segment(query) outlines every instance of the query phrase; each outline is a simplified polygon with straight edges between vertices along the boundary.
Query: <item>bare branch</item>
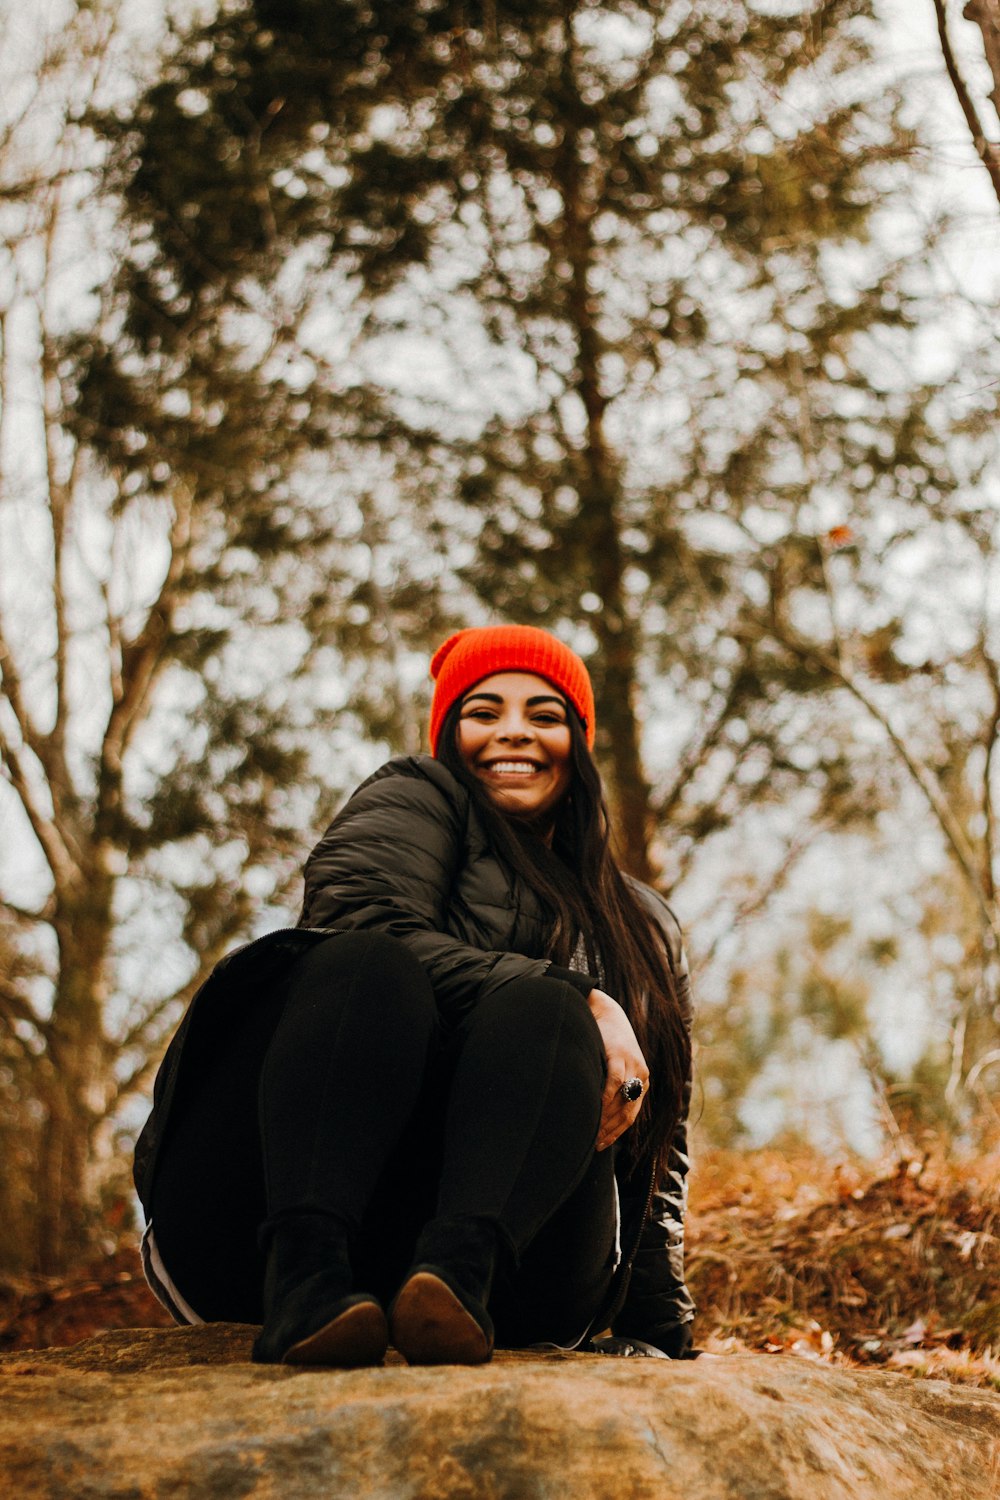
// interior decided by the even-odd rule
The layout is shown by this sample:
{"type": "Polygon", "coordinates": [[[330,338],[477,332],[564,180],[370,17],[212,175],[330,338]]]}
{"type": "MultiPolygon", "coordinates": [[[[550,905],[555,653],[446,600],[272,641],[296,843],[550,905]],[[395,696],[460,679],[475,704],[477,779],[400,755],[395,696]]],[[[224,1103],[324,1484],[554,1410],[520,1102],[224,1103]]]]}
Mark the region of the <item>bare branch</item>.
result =
{"type": "Polygon", "coordinates": [[[160,1064],[165,1033],[154,1034],[157,1025],[176,1005],[186,1008],[238,936],[237,924],[233,923],[208,949],[200,954],[198,967],[190,979],[176,991],[156,1002],[115,1046],[120,1056],[137,1047],[145,1054],[140,1063],[116,1085],[109,1112],[113,1112],[123,1101],[146,1085],[160,1064]]]}
{"type": "Polygon", "coordinates": [[[952,1029],[951,1040],[951,1067],[944,1095],[946,1102],[953,1106],[961,1081],[967,1026],[967,1015],[964,1008],[958,1016],[952,1029]]]}
{"type": "Polygon", "coordinates": [[[8,333],[8,322],[10,315],[10,308],[0,306],[0,451],[7,451],[4,438],[8,423],[10,411],[9,393],[11,385],[10,356],[10,345],[8,333]]]}
{"type": "Polygon", "coordinates": [[[14,746],[0,727],[0,762],[7,779],[14,789],[45,858],[57,887],[65,890],[78,883],[79,871],[77,863],[55,821],[43,812],[24,765],[21,750],[14,746]]]}
{"type": "Polygon", "coordinates": [[[668,819],[679,802],[691,780],[704,765],[713,749],[718,745],[741,691],[740,676],[748,654],[745,650],[733,674],[729,689],[718,712],[693,745],[681,755],[677,771],[671,784],[653,804],[654,815],[660,821],[668,819]]]}
{"type": "Polygon", "coordinates": [[[0,1017],[12,1028],[15,1022],[26,1022],[40,1032],[45,1030],[46,1022],[35,1010],[26,996],[4,977],[0,975],[0,1017]]]}
{"type": "Polygon", "coordinates": [[[881,726],[913,780],[923,794],[975,899],[984,923],[996,948],[1000,950],[1000,915],[986,897],[976,854],[960,822],[947,800],[933,772],[908,745],[888,714],[855,676],[834,655],[801,639],[773,615],[765,628],[775,639],[800,660],[815,663],[843,686],[881,726]]]}
{"type": "Polygon", "coordinates": [[[913,1144],[902,1130],[891,1107],[889,1092],[883,1070],[873,1043],[870,1038],[857,1046],[857,1053],[874,1092],[885,1128],[893,1143],[898,1160],[905,1161],[913,1158],[913,1144]]]}
{"type": "MultiPolygon", "coordinates": [[[[805,467],[808,490],[811,494],[817,482],[816,445],[809,386],[800,355],[796,349],[790,347],[787,357],[788,367],[796,393],[796,417],[801,455],[805,467]]],[[[840,621],[840,613],[826,550],[818,538],[817,547],[824,593],[826,597],[832,634],[842,671],[850,670],[845,638],[840,621]]]]}
{"type": "Polygon", "coordinates": [[[46,770],[52,785],[53,800],[61,802],[63,814],[70,815],[74,802],[65,751],[69,706],[66,693],[66,681],[69,641],[65,587],[65,540],[81,456],[79,446],[75,446],[68,477],[60,478],[59,440],[65,438],[60,385],[48,325],[46,302],[51,286],[51,266],[54,239],[61,212],[60,193],[58,189],[52,196],[43,238],[46,269],[38,304],[41,400],[46,472],[47,510],[52,546],[52,603],[55,627],[55,706],[52,726],[46,738],[46,770]]]}
{"type": "Polygon", "coordinates": [[[370,549],[370,560],[368,583],[373,614],[381,623],[385,632],[389,659],[393,666],[392,681],[397,685],[392,689],[395,698],[397,715],[402,728],[407,754],[419,754],[422,738],[422,721],[412,694],[402,691],[400,686],[402,679],[400,668],[404,648],[392,603],[392,586],[387,590],[380,581],[377,554],[378,545],[381,540],[381,523],[369,492],[365,491],[357,499],[370,549]]]}
{"type": "Polygon", "coordinates": [[[43,924],[50,924],[54,915],[55,906],[54,899],[50,897],[43,907],[35,911],[21,906],[17,903],[5,898],[0,898],[0,910],[7,914],[20,924],[32,926],[43,924]]]}
{"type": "Polygon", "coordinates": [[[982,34],[985,55],[993,77],[993,86],[989,96],[999,118],[1000,116],[1000,0],[968,0],[962,16],[977,25],[982,34]]]}
{"type": "Polygon", "coordinates": [[[146,1092],[156,1073],[161,1061],[161,1051],[157,1049],[132,1070],[116,1087],[108,1105],[108,1115],[113,1114],[121,1104],[137,1093],[146,1092]]]}
{"type": "Polygon", "coordinates": [[[993,693],[993,709],[984,727],[983,736],[985,751],[983,778],[984,846],[982,859],[984,887],[989,899],[995,903],[997,894],[994,871],[995,841],[996,832],[994,800],[992,786],[994,761],[1000,738],[1000,673],[983,640],[982,648],[993,693]]]}
{"type": "Polygon", "coordinates": [[[966,1087],[971,1090],[976,1088],[979,1079],[983,1071],[988,1067],[1000,1064],[1000,1049],[995,1049],[988,1052],[979,1058],[966,1077],[966,1087]]]}
{"type": "Polygon", "coordinates": [[[155,1002],[115,1045],[116,1052],[123,1054],[137,1047],[147,1050],[160,1039],[155,1033],[156,1026],[171,1010],[179,1005],[186,1007],[222,954],[213,954],[212,962],[202,961],[194,977],[177,990],[155,1002]]]}
{"type": "Polygon", "coordinates": [[[698,951],[696,969],[700,970],[708,967],[714,959],[720,944],[732,931],[763,911],[769,903],[785,886],[796,865],[818,836],[827,830],[823,825],[814,825],[789,843],[782,859],[765,882],[755,885],[752,897],[738,907],[725,931],[719,933],[705,951],[698,951]]]}
{"type": "MultiPolygon", "coordinates": [[[[760,736],[755,736],[739,747],[739,752],[733,756],[732,762],[724,779],[715,789],[711,805],[715,821],[712,831],[717,832],[729,827],[754,799],[756,789],[752,784],[740,787],[736,795],[736,805],[723,812],[722,807],[727,795],[737,787],[738,779],[747,758],[762,742],[760,736]]],[[[698,852],[699,839],[689,837],[686,847],[677,860],[674,884],[682,883],[698,852]]]]}
{"type": "Polygon", "coordinates": [[[947,28],[945,0],[933,0],[937,23],[937,27],[945,68],[967,123],[976,152],[989,174],[998,203],[1000,203],[1000,147],[988,139],[976,108],[956,61],[947,28]]]}
{"type": "Polygon", "coordinates": [[[147,708],[152,687],[164,663],[164,644],[176,604],[177,588],[186,563],[192,528],[193,500],[187,491],[178,485],[170,540],[170,562],[156,600],[148,612],[142,630],[132,640],[122,641],[112,678],[116,692],[104,734],[100,757],[99,794],[104,812],[118,798],[125,751],[147,708]]]}
{"type": "MultiPolygon", "coordinates": [[[[62,168],[51,172],[20,178],[14,183],[0,184],[0,203],[27,202],[36,202],[42,193],[78,177],[80,171],[76,168],[62,168]]],[[[0,154],[3,149],[3,141],[0,139],[0,154]]]]}
{"type": "MultiPolygon", "coordinates": [[[[79,836],[74,837],[74,797],[59,730],[60,714],[65,712],[57,700],[56,729],[46,734],[37,724],[29,708],[20,669],[0,612],[0,696],[5,699],[14,718],[22,745],[39,765],[44,776],[51,805],[60,815],[49,819],[31,782],[24,758],[11,741],[0,737],[9,778],[16,790],[58,884],[64,885],[72,877],[65,860],[79,864],[79,836]]],[[[65,650],[65,622],[64,613],[59,625],[63,644],[61,653],[57,650],[57,695],[64,700],[65,650]]],[[[53,457],[52,426],[54,415],[45,409],[43,395],[43,420],[46,430],[47,461],[51,469],[53,457]]],[[[0,330],[4,337],[2,356],[7,356],[6,325],[5,320],[0,330]]],[[[46,237],[52,234],[54,219],[51,213],[47,219],[46,237]]],[[[61,570],[61,557],[57,549],[56,560],[61,570]]],[[[60,502],[57,494],[54,502],[59,509],[60,502]]],[[[8,371],[4,368],[5,387],[8,371]]],[[[55,476],[50,471],[50,485],[55,476]]]]}
{"type": "Polygon", "coordinates": [[[6,699],[15,720],[20,737],[24,745],[45,768],[45,737],[34,721],[28,708],[22,684],[21,674],[6,633],[2,613],[0,613],[0,694],[6,699]]]}

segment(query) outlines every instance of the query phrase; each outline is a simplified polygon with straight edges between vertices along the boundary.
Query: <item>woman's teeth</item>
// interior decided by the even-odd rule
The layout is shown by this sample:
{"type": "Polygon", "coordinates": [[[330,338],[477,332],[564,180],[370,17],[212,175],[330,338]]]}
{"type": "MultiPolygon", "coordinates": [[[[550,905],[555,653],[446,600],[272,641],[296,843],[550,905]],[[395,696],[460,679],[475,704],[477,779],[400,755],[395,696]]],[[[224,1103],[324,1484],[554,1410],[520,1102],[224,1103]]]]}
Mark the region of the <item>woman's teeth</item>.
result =
{"type": "Polygon", "coordinates": [[[517,762],[498,762],[490,765],[488,769],[495,774],[533,774],[537,769],[533,763],[517,762]]]}

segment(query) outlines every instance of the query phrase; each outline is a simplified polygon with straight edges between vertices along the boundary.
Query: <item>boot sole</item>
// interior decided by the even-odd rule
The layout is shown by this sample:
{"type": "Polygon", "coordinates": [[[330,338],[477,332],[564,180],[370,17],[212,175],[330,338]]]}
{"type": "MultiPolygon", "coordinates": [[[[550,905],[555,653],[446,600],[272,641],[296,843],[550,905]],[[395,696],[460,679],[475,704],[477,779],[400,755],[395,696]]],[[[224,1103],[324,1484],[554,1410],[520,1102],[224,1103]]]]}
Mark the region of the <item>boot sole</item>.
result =
{"type": "Polygon", "coordinates": [[[373,1300],[354,1304],[311,1335],[291,1346],[282,1357],[281,1363],[351,1368],[381,1365],[388,1345],[388,1329],[385,1315],[380,1305],[373,1300]]]}
{"type": "Polygon", "coordinates": [[[443,1280],[429,1272],[417,1272],[408,1279],[398,1294],[390,1313],[390,1336],[393,1346],[411,1364],[481,1364],[489,1361],[492,1351],[492,1341],[443,1280]]]}

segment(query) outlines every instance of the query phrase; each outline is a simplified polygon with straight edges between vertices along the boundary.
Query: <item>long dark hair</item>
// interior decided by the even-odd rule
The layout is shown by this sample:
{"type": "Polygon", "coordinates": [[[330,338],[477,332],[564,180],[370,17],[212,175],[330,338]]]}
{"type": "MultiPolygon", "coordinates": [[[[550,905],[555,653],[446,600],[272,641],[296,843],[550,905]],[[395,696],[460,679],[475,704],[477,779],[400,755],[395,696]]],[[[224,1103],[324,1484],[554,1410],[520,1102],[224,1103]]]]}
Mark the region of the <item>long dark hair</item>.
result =
{"type": "Polygon", "coordinates": [[[681,1113],[691,1058],[690,1039],[668,948],[662,935],[620,871],[612,853],[610,823],[600,775],[588,748],[582,721],[569,703],[565,706],[570,729],[572,778],[569,791],[557,807],[551,847],[544,841],[543,830],[524,817],[505,815],[491,799],[482,783],[466,766],[457,743],[462,702],[458,699],[447,712],[438,743],[438,759],[468,791],[494,851],[510,870],[527,883],[552,921],[546,956],[560,966],[571,967],[579,936],[583,937],[590,973],[603,972],[603,988],[625,1008],[649,1068],[651,1086],[643,1109],[623,1142],[633,1162],[650,1150],[663,1157],[681,1113]]]}

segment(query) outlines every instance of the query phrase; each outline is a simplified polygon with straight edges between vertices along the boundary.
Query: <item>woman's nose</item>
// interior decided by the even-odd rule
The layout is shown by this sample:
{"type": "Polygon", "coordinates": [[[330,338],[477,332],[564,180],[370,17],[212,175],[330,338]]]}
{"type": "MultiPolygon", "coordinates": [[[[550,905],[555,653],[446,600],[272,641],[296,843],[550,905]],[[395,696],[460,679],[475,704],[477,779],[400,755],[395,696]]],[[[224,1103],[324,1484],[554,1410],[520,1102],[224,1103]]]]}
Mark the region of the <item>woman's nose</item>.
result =
{"type": "Polygon", "coordinates": [[[526,721],[517,718],[503,721],[498,728],[498,738],[510,741],[527,739],[531,737],[531,725],[526,721]]]}

